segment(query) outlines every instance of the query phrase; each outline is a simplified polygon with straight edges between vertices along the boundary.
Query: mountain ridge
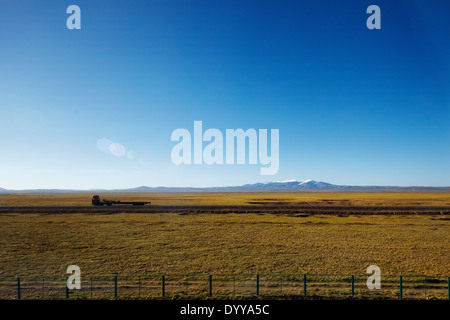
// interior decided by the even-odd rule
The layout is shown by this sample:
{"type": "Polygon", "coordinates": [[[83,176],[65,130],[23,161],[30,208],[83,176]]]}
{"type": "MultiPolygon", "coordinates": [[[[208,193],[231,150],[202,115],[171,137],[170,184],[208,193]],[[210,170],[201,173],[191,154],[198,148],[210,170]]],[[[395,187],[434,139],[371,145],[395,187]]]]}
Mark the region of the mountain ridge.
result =
{"type": "Polygon", "coordinates": [[[313,180],[297,180],[294,179],[290,180],[267,182],[261,182],[250,184],[246,184],[239,186],[209,187],[168,187],[160,186],[156,187],[142,186],[133,188],[115,189],[108,189],[96,188],[87,190],[65,189],[38,189],[16,190],[11,190],[0,188],[0,194],[13,193],[71,193],[75,192],[84,193],[89,192],[93,193],[106,192],[127,192],[131,193],[150,192],[299,192],[303,191],[356,192],[360,191],[371,192],[391,192],[422,191],[450,191],[450,186],[439,187],[431,186],[371,186],[337,185],[326,182],[313,180]]]}

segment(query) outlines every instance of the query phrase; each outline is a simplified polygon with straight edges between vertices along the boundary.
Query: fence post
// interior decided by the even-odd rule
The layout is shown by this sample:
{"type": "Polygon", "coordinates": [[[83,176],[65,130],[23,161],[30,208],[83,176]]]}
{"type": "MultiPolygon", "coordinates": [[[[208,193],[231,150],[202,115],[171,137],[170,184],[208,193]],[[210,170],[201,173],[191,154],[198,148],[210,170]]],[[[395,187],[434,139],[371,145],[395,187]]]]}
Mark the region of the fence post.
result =
{"type": "Polygon", "coordinates": [[[448,289],[447,287],[448,291],[448,298],[450,301],[450,278],[449,276],[447,280],[448,282],[448,287],[447,285],[448,289]]]}
{"type": "Polygon", "coordinates": [[[91,276],[90,281],[90,288],[91,300],[93,297],[93,279],[91,276]]]}
{"type": "Polygon", "coordinates": [[[425,300],[427,296],[426,278],[426,276],[424,276],[424,288],[425,300]]]}
{"type": "Polygon", "coordinates": [[[43,276],[42,281],[42,298],[44,301],[45,293],[45,279],[43,276]]]}
{"type": "Polygon", "coordinates": [[[209,296],[212,296],[212,275],[209,275],[209,296]]]}
{"type": "Polygon", "coordinates": [[[141,276],[139,276],[138,279],[139,283],[138,281],[139,288],[138,286],[138,297],[140,300],[141,294],[141,276]]]}
{"type": "Polygon", "coordinates": [[[303,279],[303,288],[304,294],[306,297],[307,291],[307,276],[308,275],[304,274],[303,279]]]}
{"type": "Polygon", "coordinates": [[[68,278],[67,276],[66,278],[66,287],[65,285],[66,289],[65,287],[66,291],[65,289],[66,293],[66,299],[69,299],[69,289],[67,284],[68,278]]]}
{"type": "Polygon", "coordinates": [[[21,298],[21,290],[20,277],[18,277],[17,280],[17,299],[20,300],[21,298]]]}
{"type": "Polygon", "coordinates": [[[399,298],[402,299],[402,277],[400,274],[399,281],[399,298]]]}
{"type": "Polygon", "coordinates": [[[351,275],[351,295],[353,298],[354,294],[354,275],[351,275]]]}
{"type": "Polygon", "coordinates": [[[280,294],[283,295],[283,277],[281,274],[280,279],[280,294]]]}
{"type": "Polygon", "coordinates": [[[116,274],[114,277],[114,298],[116,299],[118,296],[118,277],[116,274]]]}
{"type": "Polygon", "coordinates": [[[256,294],[259,295],[259,274],[257,274],[256,277],[256,287],[257,291],[256,294]]]}
{"type": "Polygon", "coordinates": [[[165,294],[165,275],[162,275],[162,295],[164,298],[165,294]]]}

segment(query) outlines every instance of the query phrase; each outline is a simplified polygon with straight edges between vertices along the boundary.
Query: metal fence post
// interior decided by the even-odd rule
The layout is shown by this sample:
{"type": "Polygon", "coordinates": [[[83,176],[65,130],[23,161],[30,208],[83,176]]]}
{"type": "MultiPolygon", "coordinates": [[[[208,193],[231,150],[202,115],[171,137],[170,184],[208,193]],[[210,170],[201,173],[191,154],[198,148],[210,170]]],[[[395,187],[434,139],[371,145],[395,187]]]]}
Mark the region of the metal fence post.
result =
{"type": "Polygon", "coordinates": [[[17,280],[17,299],[20,300],[21,298],[21,290],[20,277],[18,277],[17,280]]]}
{"type": "Polygon", "coordinates": [[[303,279],[303,288],[304,294],[306,297],[307,291],[307,276],[308,275],[304,274],[303,279]]]}
{"type": "Polygon", "coordinates": [[[259,295],[259,274],[257,274],[256,277],[256,288],[257,290],[256,295],[259,295]]]}
{"type": "Polygon", "coordinates": [[[283,277],[281,274],[280,279],[280,294],[283,295],[283,277]]]}
{"type": "Polygon", "coordinates": [[[138,289],[138,297],[140,300],[141,294],[141,276],[139,276],[138,279],[138,286],[139,284],[138,289]]]}
{"type": "Polygon", "coordinates": [[[402,299],[402,288],[403,290],[402,285],[402,277],[400,274],[399,281],[399,298],[402,299]]]}
{"type": "Polygon", "coordinates": [[[209,275],[209,296],[212,296],[212,275],[209,275]]]}
{"type": "Polygon", "coordinates": [[[447,282],[448,282],[447,289],[448,293],[447,291],[447,296],[449,297],[447,297],[450,301],[450,277],[448,277],[447,282]]]}
{"type": "Polygon", "coordinates": [[[117,280],[118,276],[116,274],[114,277],[114,298],[116,299],[118,296],[118,285],[117,287],[118,281],[117,283],[118,279],[117,280]]]}
{"type": "Polygon", "coordinates": [[[165,275],[162,275],[162,295],[164,298],[165,294],[165,275]]]}
{"type": "Polygon", "coordinates": [[[426,278],[426,276],[424,276],[424,288],[425,300],[427,296],[426,278]]]}
{"type": "Polygon", "coordinates": [[[353,298],[354,294],[354,275],[351,275],[351,295],[353,298]]]}
{"type": "Polygon", "coordinates": [[[66,289],[65,287],[66,291],[65,289],[66,293],[66,299],[69,299],[69,290],[67,282],[68,281],[68,277],[66,277],[66,287],[65,285],[66,289]]]}

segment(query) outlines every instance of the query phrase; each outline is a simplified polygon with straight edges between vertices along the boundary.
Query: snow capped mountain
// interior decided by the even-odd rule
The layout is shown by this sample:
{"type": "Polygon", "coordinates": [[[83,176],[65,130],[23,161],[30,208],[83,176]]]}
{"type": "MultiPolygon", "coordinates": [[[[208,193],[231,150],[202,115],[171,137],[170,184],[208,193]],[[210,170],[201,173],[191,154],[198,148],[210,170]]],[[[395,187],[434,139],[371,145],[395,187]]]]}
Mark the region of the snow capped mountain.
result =
{"type": "Polygon", "coordinates": [[[278,191],[284,190],[289,191],[295,191],[321,190],[325,189],[334,188],[335,186],[331,184],[325,182],[313,180],[298,180],[293,179],[289,180],[279,181],[251,184],[247,184],[241,187],[234,187],[244,189],[248,191],[263,191],[267,190],[278,191]]]}
{"type": "Polygon", "coordinates": [[[283,183],[296,182],[300,182],[294,179],[290,179],[292,180],[277,181],[274,182],[277,183],[283,183]]]}

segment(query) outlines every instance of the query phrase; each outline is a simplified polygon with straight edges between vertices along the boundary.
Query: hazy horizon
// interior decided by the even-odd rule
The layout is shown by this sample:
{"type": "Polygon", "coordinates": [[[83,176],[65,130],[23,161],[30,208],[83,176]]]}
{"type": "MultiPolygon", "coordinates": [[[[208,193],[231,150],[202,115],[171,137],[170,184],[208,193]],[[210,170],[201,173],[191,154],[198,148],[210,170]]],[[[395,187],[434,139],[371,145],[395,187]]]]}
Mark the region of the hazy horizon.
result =
{"type": "MultiPolygon", "coordinates": [[[[248,185],[252,186],[255,184],[284,183],[287,182],[300,182],[303,180],[289,180],[287,181],[264,181],[253,183],[238,185],[205,186],[201,186],[195,187],[186,185],[182,186],[169,186],[161,185],[155,186],[143,185],[126,188],[102,188],[94,187],[85,189],[67,188],[36,188],[30,189],[26,188],[22,189],[10,189],[4,188],[0,185],[0,190],[15,191],[28,191],[40,190],[77,191],[103,191],[129,190],[143,188],[152,188],[156,189],[160,188],[175,189],[198,189],[221,188],[240,187],[248,185]]],[[[442,186],[434,185],[368,185],[347,185],[331,183],[326,181],[315,181],[318,182],[323,182],[331,184],[332,186],[365,187],[384,187],[389,188],[389,187],[412,188],[450,188],[450,185],[440,185],[442,186]]],[[[314,181],[316,180],[310,179],[314,181]]]]}

